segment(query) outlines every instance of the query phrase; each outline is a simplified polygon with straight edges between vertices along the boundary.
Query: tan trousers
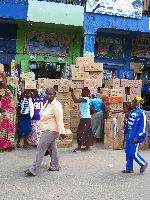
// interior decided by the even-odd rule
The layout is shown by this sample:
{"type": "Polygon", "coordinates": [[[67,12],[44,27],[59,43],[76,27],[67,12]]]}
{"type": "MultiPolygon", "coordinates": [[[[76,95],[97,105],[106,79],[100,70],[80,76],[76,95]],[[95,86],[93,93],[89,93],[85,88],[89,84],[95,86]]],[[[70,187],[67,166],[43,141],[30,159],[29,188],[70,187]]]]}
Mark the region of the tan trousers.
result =
{"type": "Polygon", "coordinates": [[[56,132],[44,132],[41,137],[41,138],[37,147],[36,158],[32,165],[30,169],[29,169],[31,173],[33,173],[35,175],[39,172],[44,156],[46,151],[48,150],[51,158],[50,167],[53,170],[59,170],[60,166],[59,165],[58,154],[57,150],[56,143],[55,141],[58,136],[58,133],[56,132]]]}

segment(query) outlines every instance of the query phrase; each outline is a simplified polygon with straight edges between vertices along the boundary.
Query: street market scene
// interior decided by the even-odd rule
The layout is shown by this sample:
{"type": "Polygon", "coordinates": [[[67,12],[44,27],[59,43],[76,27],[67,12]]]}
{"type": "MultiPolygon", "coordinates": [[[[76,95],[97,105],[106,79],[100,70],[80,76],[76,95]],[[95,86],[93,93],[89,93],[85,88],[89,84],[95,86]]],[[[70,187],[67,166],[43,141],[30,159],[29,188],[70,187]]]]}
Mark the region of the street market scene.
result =
{"type": "Polygon", "coordinates": [[[55,199],[66,200],[81,199],[85,200],[94,199],[114,200],[118,198],[122,200],[149,200],[150,168],[150,71],[150,0],[84,0],[1,0],[0,6],[0,130],[0,200],[12,200],[55,199]]]}

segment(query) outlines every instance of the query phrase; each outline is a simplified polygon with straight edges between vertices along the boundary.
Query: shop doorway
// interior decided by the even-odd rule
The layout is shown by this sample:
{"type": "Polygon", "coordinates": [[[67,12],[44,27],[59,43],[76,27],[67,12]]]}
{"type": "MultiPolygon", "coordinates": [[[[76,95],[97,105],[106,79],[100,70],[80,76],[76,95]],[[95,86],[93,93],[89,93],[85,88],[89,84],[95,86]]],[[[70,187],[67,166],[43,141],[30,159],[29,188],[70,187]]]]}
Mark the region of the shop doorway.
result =
{"type": "Polygon", "coordinates": [[[35,79],[37,80],[38,78],[42,78],[57,79],[61,79],[64,75],[65,68],[66,64],[65,63],[53,62],[48,62],[40,61],[38,62],[34,61],[30,61],[30,71],[34,72],[35,74],[35,79]]]}

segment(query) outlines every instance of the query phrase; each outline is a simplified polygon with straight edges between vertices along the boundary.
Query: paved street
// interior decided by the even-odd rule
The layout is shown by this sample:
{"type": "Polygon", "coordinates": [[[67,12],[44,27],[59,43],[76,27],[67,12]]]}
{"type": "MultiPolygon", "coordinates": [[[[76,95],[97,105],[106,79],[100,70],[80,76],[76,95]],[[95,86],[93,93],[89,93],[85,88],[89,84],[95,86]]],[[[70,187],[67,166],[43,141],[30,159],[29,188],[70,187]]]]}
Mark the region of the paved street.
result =
{"type": "MultiPolygon", "coordinates": [[[[124,157],[125,159],[124,151],[103,150],[102,146],[98,144],[90,152],[78,153],[72,153],[70,149],[59,149],[59,155],[62,168],[61,172],[48,172],[49,157],[45,157],[40,174],[36,177],[26,178],[23,171],[29,167],[32,162],[35,155],[35,149],[27,150],[18,149],[10,153],[0,153],[0,200],[150,200],[150,168],[149,166],[145,174],[141,175],[139,173],[139,167],[135,164],[135,173],[126,175],[119,173],[124,168],[125,164],[124,157]]],[[[142,155],[150,162],[150,151],[141,151],[142,155]]]]}

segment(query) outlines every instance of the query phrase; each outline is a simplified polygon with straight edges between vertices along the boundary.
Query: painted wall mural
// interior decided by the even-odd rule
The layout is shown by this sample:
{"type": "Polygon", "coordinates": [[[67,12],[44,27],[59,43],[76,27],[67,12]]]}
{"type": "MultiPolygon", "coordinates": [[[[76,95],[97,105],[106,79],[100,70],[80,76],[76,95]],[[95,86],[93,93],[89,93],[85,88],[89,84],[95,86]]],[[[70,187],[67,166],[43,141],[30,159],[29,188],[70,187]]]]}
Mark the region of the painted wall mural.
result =
{"type": "Polygon", "coordinates": [[[36,32],[26,32],[25,35],[26,40],[25,43],[25,49],[26,53],[33,54],[43,55],[60,56],[65,56],[69,55],[69,39],[67,36],[60,34],[54,33],[36,32]]]}
{"type": "Polygon", "coordinates": [[[139,57],[143,57],[150,58],[150,37],[146,36],[148,37],[138,37],[133,40],[132,45],[132,56],[139,57]]]}
{"type": "Polygon", "coordinates": [[[119,16],[135,18],[141,18],[142,16],[142,0],[88,0],[86,6],[86,12],[90,12],[102,14],[114,15],[119,16]]]}
{"type": "Polygon", "coordinates": [[[117,59],[115,60],[122,59],[124,56],[124,40],[120,39],[121,38],[117,38],[107,37],[100,36],[96,38],[95,49],[95,57],[98,57],[106,59],[117,59]]]}

